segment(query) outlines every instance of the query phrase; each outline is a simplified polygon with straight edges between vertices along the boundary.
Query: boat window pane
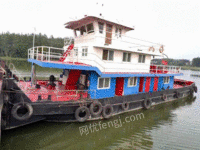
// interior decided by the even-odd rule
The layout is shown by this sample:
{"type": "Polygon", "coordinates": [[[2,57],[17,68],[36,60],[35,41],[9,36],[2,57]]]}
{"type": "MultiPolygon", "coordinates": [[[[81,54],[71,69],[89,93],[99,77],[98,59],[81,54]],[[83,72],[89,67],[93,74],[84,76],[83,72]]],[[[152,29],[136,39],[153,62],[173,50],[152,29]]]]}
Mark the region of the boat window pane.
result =
{"type": "Polygon", "coordinates": [[[103,86],[104,78],[99,78],[99,81],[98,88],[103,88],[103,86]]]}
{"type": "Polygon", "coordinates": [[[123,61],[126,61],[127,53],[123,53],[123,61]]]}
{"type": "Polygon", "coordinates": [[[99,25],[99,33],[103,33],[103,23],[98,23],[99,25]]]}
{"type": "Polygon", "coordinates": [[[142,63],[145,63],[145,55],[143,55],[143,58],[142,63]]]}
{"type": "Polygon", "coordinates": [[[103,50],[103,60],[107,60],[108,58],[108,50],[103,50]]]}
{"type": "Polygon", "coordinates": [[[128,53],[128,62],[131,62],[131,53],[128,53]]]}
{"type": "Polygon", "coordinates": [[[138,62],[141,63],[142,61],[142,55],[139,55],[139,57],[138,62]]]}
{"type": "Polygon", "coordinates": [[[84,27],[83,25],[80,29],[81,34],[82,36],[85,32],[86,33],[85,25],[84,27]]]}
{"type": "Polygon", "coordinates": [[[105,87],[104,85],[105,88],[109,87],[110,83],[110,78],[105,78],[105,87]]]}
{"type": "Polygon", "coordinates": [[[132,85],[136,86],[137,82],[137,77],[134,77],[134,84],[132,85]]]}
{"type": "Polygon", "coordinates": [[[109,51],[109,60],[113,60],[114,51],[109,51]]]}
{"type": "Polygon", "coordinates": [[[93,23],[87,25],[87,30],[88,34],[94,32],[94,30],[93,23]]]}

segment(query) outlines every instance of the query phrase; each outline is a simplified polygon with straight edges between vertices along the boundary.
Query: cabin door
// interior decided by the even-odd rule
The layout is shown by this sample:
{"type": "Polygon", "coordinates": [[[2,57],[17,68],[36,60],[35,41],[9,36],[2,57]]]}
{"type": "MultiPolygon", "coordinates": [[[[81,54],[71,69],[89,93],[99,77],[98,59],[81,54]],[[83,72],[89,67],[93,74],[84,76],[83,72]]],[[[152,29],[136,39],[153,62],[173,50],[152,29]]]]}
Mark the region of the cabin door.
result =
{"type": "Polygon", "coordinates": [[[112,38],[112,25],[107,24],[106,27],[106,31],[105,44],[111,44],[112,38]]]}
{"type": "Polygon", "coordinates": [[[115,95],[120,96],[124,95],[123,94],[124,86],[124,78],[120,77],[118,78],[116,78],[116,82],[115,95]]]}
{"type": "Polygon", "coordinates": [[[139,90],[139,92],[143,92],[144,79],[144,77],[140,77],[139,90]]]}

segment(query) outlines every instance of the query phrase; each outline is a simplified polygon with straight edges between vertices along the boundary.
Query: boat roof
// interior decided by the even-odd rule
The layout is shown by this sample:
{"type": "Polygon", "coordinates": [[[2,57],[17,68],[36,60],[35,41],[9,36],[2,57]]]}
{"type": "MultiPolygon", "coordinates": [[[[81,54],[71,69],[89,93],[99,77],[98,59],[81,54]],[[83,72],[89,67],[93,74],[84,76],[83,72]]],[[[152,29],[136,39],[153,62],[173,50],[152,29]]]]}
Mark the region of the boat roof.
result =
{"type": "Polygon", "coordinates": [[[96,21],[104,23],[109,23],[107,24],[115,25],[119,27],[124,28],[128,30],[134,30],[134,29],[133,27],[129,27],[121,24],[106,20],[105,19],[94,16],[87,16],[83,18],[75,21],[71,21],[64,24],[65,26],[65,28],[72,29],[76,29],[80,27],[84,24],[87,24],[91,22],[96,21]]]}

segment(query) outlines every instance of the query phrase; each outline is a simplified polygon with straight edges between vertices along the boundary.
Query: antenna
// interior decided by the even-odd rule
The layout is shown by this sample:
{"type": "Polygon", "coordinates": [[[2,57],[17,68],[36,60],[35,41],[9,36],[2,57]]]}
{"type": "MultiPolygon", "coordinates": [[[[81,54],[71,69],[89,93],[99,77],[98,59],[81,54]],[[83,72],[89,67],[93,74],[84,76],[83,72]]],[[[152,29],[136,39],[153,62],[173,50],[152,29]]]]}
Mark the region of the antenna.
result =
{"type": "MultiPolygon", "coordinates": [[[[103,4],[99,4],[98,2],[95,4],[99,5],[98,4],[102,6],[101,8],[103,8],[104,4],[102,3],[103,4]]],[[[100,16],[102,17],[102,12],[100,12],[99,15],[100,16]]]]}

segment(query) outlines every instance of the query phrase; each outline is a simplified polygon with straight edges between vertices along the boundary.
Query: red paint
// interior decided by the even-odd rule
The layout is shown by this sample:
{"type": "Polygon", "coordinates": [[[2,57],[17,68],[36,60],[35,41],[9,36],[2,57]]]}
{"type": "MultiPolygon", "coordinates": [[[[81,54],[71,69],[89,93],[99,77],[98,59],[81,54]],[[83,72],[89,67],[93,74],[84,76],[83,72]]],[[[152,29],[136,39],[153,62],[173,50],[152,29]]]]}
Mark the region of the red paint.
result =
{"type": "Polygon", "coordinates": [[[70,70],[67,81],[66,82],[65,89],[70,90],[75,90],[77,88],[76,85],[77,82],[80,76],[81,72],[81,70],[70,70]]]}
{"type": "Polygon", "coordinates": [[[140,77],[139,90],[139,92],[143,92],[144,79],[144,77],[140,77]]]}
{"type": "Polygon", "coordinates": [[[154,80],[154,86],[153,91],[157,91],[158,87],[158,77],[155,77],[154,80]]]}
{"type": "Polygon", "coordinates": [[[149,92],[150,88],[150,86],[151,78],[149,77],[146,78],[145,88],[145,92],[149,92]]]}
{"type": "Polygon", "coordinates": [[[116,78],[116,84],[115,95],[120,96],[124,95],[123,94],[124,84],[124,78],[120,77],[121,78],[116,78]]]}

